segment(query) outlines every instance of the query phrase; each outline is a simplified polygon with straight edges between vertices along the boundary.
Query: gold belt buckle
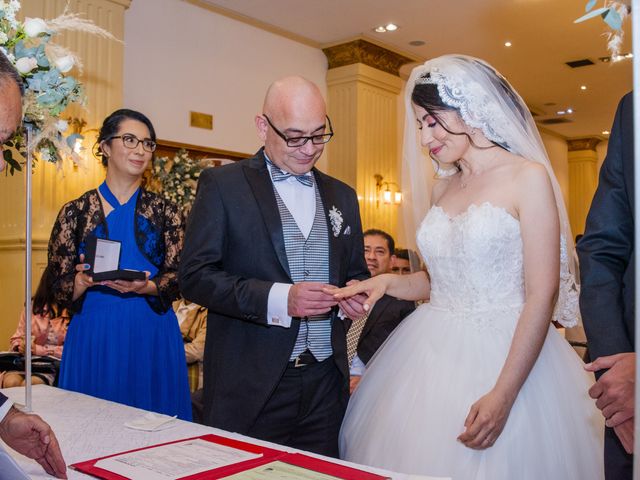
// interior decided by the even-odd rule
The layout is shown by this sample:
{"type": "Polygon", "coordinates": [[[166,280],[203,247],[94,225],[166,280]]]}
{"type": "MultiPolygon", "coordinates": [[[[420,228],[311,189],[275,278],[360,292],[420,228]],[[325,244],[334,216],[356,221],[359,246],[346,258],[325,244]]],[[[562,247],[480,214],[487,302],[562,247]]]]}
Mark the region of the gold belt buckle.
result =
{"type": "Polygon", "coordinates": [[[306,366],[306,363],[304,363],[301,361],[299,356],[295,358],[294,363],[294,368],[298,368],[301,367],[306,366]]]}

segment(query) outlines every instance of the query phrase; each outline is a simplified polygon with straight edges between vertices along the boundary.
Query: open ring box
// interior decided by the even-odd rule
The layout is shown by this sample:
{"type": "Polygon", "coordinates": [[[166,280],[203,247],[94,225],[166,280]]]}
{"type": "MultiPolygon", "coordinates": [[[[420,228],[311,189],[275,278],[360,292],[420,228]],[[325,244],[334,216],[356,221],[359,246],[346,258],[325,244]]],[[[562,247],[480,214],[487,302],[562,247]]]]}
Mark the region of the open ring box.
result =
{"type": "Polygon", "coordinates": [[[121,249],[121,242],[113,240],[92,237],[87,240],[86,245],[85,262],[89,264],[90,268],[87,273],[92,276],[94,282],[98,282],[108,280],[143,280],[147,277],[144,271],[125,269],[120,269],[119,264],[121,249]]]}

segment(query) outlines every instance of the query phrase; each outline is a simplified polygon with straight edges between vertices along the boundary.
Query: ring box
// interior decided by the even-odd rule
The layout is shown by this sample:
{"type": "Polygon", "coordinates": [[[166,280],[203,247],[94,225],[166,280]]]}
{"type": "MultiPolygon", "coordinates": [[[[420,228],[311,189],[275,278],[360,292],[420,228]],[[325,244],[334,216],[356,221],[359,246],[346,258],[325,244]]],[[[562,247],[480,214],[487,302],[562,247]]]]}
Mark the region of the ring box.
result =
{"type": "Polygon", "coordinates": [[[144,280],[146,276],[145,272],[136,270],[124,269],[119,269],[119,263],[121,251],[121,242],[113,240],[92,237],[87,240],[86,244],[85,263],[89,264],[90,268],[87,273],[92,276],[94,282],[109,280],[144,280]]]}

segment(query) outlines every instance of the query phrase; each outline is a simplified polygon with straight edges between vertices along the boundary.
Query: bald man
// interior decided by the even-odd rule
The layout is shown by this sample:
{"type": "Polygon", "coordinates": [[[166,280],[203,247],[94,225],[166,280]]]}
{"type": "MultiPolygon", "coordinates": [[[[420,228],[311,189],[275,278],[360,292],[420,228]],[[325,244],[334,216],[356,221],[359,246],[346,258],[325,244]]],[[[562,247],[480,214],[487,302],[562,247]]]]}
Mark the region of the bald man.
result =
{"type": "MultiPolygon", "coordinates": [[[[200,177],[196,199],[190,215],[180,269],[180,287],[185,298],[208,308],[208,323],[204,362],[204,422],[208,425],[305,450],[332,456],[338,456],[337,437],[348,398],[348,371],[346,351],[346,331],[350,320],[341,320],[335,300],[321,289],[327,285],[344,285],[348,280],[368,278],[357,198],[353,189],[313,168],[333,134],[322,95],[315,84],[300,77],[288,77],[275,82],[267,91],[262,111],[255,119],[257,132],[264,145],[254,157],[230,165],[206,170],[200,177]]],[[[358,303],[340,305],[349,316],[364,313],[358,303]]]]}

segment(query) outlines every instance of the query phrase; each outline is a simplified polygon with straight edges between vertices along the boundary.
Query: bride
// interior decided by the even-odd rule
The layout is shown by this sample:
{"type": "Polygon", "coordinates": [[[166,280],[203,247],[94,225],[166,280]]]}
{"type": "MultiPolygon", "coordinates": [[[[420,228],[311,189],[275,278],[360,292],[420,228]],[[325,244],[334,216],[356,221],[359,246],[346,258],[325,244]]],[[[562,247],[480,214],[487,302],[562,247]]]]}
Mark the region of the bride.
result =
{"type": "Polygon", "coordinates": [[[407,113],[404,163],[412,183],[413,202],[419,210],[429,204],[425,192],[430,191],[430,209],[417,231],[417,242],[429,270],[407,276],[383,275],[333,292],[340,301],[361,293],[368,295],[365,310],[385,293],[405,300],[428,300],[400,325],[371,362],[349,405],[340,434],[341,456],[347,460],[405,473],[443,476],[461,480],[538,479],[603,479],[601,418],[587,392],[593,380],[584,370],[581,360],[550,323],[553,318],[566,326],[576,325],[578,314],[571,236],[562,196],[532,117],[522,99],[496,70],[481,60],[461,55],[448,55],[431,60],[413,70],[407,86],[407,113]],[[435,164],[437,179],[430,190],[425,183],[434,176],[425,169],[428,163],[416,141],[416,136],[435,164]]]}

